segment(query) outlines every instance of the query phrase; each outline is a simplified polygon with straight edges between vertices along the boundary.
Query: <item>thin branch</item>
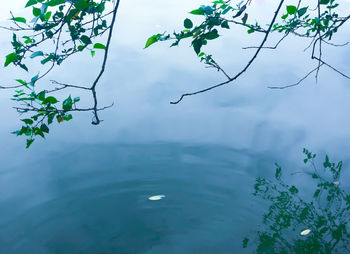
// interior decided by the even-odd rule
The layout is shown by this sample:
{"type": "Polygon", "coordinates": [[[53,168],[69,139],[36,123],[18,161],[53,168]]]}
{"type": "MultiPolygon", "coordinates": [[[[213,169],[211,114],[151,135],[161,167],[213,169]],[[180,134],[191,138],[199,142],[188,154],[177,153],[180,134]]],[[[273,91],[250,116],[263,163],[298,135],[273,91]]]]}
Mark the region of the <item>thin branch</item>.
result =
{"type": "Polygon", "coordinates": [[[342,76],[348,79],[350,79],[350,76],[349,76],[338,70],[334,67],[324,61],[323,60],[316,57],[314,57],[315,59],[319,61],[323,64],[330,68],[334,71],[341,75],[342,76]]]}
{"type": "MultiPolygon", "coordinates": [[[[290,85],[284,86],[268,86],[269,89],[284,89],[300,85],[303,81],[318,69],[321,68],[318,66],[312,70],[308,73],[296,83],[290,85]]],[[[323,63],[321,63],[321,67],[323,65],[323,63]]]]}
{"type": "Polygon", "coordinates": [[[172,104],[177,104],[181,101],[182,101],[184,97],[190,96],[202,93],[230,83],[235,80],[243,74],[251,65],[259,54],[262,48],[267,40],[274,23],[281,8],[284,2],[284,0],[280,0],[280,2],[277,9],[276,10],[271,22],[259,47],[253,56],[244,68],[237,74],[232,78],[226,81],[221,83],[196,92],[183,94],[177,101],[171,102],[169,103],[172,104]]]}
{"type": "Polygon", "coordinates": [[[99,81],[105,70],[107,60],[110,46],[111,38],[112,40],[113,30],[114,26],[118,9],[119,8],[120,0],[117,0],[116,4],[113,11],[113,15],[110,27],[110,29],[108,37],[103,61],[101,69],[91,88],[94,100],[94,118],[95,118],[92,122],[93,125],[98,125],[100,122],[100,120],[97,113],[97,106],[98,102],[97,99],[96,90],[95,89],[99,81]]]}
{"type": "MultiPolygon", "coordinates": [[[[289,32],[288,32],[274,45],[276,46],[266,47],[262,47],[262,49],[276,49],[279,45],[289,34],[289,32]]],[[[242,49],[256,49],[260,47],[257,46],[251,46],[247,47],[243,47],[242,49]]]]}

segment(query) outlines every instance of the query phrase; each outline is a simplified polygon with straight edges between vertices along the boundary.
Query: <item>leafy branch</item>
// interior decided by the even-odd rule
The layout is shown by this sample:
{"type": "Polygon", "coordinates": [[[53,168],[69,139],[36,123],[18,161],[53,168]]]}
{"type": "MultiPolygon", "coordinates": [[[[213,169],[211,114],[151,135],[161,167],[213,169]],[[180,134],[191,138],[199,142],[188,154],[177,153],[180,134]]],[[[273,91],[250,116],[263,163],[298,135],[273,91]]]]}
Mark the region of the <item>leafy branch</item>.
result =
{"type": "Polygon", "coordinates": [[[317,61],[317,67],[313,69],[296,83],[291,85],[283,86],[271,86],[268,88],[279,89],[283,89],[299,85],[309,76],[315,72],[316,81],[321,67],[325,65],[344,77],[349,79],[350,77],[329,64],[323,59],[322,52],[324,44],[335,46],[344,46],[348,44],[337,45],[330,42],[335,34],[350,18],[350,15],[342,17],[336,12],[340,5],[334,0],[317,0],[317,5],[314,10],[309,7],[310,2],[299,0],[297,5],[285,5],[283,0],[279,1],[269,24],[266,29],[257,22],[253,23],[249,23],[248,8],[252,1],[247,0],[233,6],[230,0],[221,0],[217,1],[213,1],[211,5],[201,7],[190,12],[190,14],[202,16],[205,20],[196,27],[189,18],[184,20],[184,30],[170,34],[156,34],[152,36],[147,40],[145,48],[159,41],[174,41],[171,46],[178,46],[181,40],[187,39],[191,39],[191,46],[200,60],[210,67],[214,68],[223,73],[226,77],[226,81],[208,87],[194,92],[182,94],[179,99],[169,103],[176,104],[182,101],[185,97],[199,94],[230,84],[244,74],[250,67],[263,49],[276,49],[288,36],[293,35],[302,38],[312,40],[308,48],[311,48],[311,59],[317,61]],[[230,25],[242,26],[247,28],[247,34],[260,33],[264,35],[258,46],[245,47],[244,49],[256,49],[253,55],[243,68],[234,75],[230,75],[219,65],[213,60],[212,55],[202,52],[202,48],[211,41],[220,37],[219,32],[220,29],[231,29],[230,25]],[[264,46],[273,32],[277,32],[282,34],[280,40],[273,46],[264,46]],[[284,5],[285,7],[285,12],[278,20],[278,15],[282,10],[284,5]]]}
{"type": "Polygon", "coordinates": [[[27,149],[34,142],[36,135],[44,138],[49,131],[49,127],[55,120],[59,123],[73,119],[71,112],[93,112],[92,124],[97,125],[101,122],[98,112],[112,106],[98,107],[98,102],[96,89],[99,81],[105,70],[112,36],[120,0],[118,0],[113,4],[108,0],[101,0],[97,1],[91,0],[29,0],[24,7],[32,9],[33,19],[29,23],[25,17],[15,17],[11,12],[14,27],[4,28],[13,32],[12,43],[14,51],[6,56],[5,67],[11,64],[29,72],[27,61],[39,59],[44,68],[48,64],[51,64],[42,75],[37,74],[28,81],[21,79],[16,79],[17,85],[13,86],[0,86],[1,89],[16,89],[12,99],[20,105],[15,107],[18,113],[28,115],[21,120],[24,124],[19,130],[12,133],[27,136],[27,149]],[[51,83],[60,86],[53,89],[37,90],[36,83],[51,72],[57,66],[62,64],[68,57],[85,50],[90,51],[92,58],[98,49],[104,51],[104,56],[100,71],[91,86],[80,86],[65,84],[55,81],[51,83]],[[55,97],[55,92],[68,89],[90,90],[93,100],[93,106],[86,108],[78,108],[79,97],[66,96],[59,104],[59,99],[55,97]],[[92,43],[107,32],[106,45],[99,42],[92,43]],[[48,49],[47,41],[54,41],[52,49],[48,49]],[[111,5],[113,9],[106,13],[106,5],[111,5]]]}

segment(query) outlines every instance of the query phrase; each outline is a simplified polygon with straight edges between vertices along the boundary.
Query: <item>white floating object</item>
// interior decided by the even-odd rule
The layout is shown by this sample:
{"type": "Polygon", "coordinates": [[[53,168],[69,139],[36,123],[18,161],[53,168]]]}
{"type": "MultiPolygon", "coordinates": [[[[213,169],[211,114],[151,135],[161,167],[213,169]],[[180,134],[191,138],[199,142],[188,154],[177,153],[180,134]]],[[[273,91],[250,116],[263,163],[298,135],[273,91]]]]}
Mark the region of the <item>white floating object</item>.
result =
{"type": "Polygon", "coordinates": [[[340,183],[339,181],[335,181],[334,183],[333,181],[333,184],[338,186],[340,183]]]}
{"type": "Polygon", "coordinates": [[[311,233],[311,230],[310,229],[307,229],[303,230],[300,234],[300,235],[305,236],[311,233]]]}
{"type": "Polygon", "coordinates": [[[166,197],[164,196],[166,195],[155,195],[157,196],[152,196],[148,198],[149,200],[153,201],[160,200],[166,197]]]}

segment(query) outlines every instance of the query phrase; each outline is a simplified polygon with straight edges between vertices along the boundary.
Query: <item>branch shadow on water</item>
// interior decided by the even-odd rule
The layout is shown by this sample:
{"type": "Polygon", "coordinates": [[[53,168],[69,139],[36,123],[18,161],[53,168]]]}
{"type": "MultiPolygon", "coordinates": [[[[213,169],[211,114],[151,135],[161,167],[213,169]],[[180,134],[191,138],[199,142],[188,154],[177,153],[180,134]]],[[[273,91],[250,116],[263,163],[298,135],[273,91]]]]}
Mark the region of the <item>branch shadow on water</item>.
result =
{"type": "Polygon", "coordinates": [[[350,219],[350,195],[341,185],[341,180],[342,162],[334,163],[330,161],[327,155],[321,167],[318,167],[315,161],[316,155],[304,148],[304,153],[306,157],[303,162],[311,168],[306,172],[298,172],[291,175],[295,175],[300,173],[305,174],[309,177],[308,184],[314,187],[314,191],[309,196],[302,192],[302,188],[287,184],[285,179],[282,176],[282,168],[276,163],[275,179],[269,180],[260,177],[256,179],[253,196],[266,201],[270,204],[263,216],[262,224],[251,236],[243,238],[243,248],[249,249],[254,253],[322,253],[350,253],[350,228],[348,223],[350,219]]]}

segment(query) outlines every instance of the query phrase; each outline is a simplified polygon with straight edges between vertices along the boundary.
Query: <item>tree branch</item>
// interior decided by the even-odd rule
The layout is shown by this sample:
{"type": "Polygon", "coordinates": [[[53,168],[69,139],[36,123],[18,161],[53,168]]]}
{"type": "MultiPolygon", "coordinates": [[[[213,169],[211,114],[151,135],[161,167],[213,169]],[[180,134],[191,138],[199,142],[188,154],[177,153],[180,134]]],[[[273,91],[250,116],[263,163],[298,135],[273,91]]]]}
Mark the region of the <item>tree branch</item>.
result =
{"type": "Polygon", "coordinates": [[[177,104],[182,101],[184,97],[191,96],[198,94],[203,93],[208,91],[219,87],[230,83],[235,80],[239,77],[245,72],[247,71],[247,70],[255,60],[256,59],[268,38],[271,30],[279,12],[284,2],[284,0],[280,0],[279,4],[275,12],[271,22],[260,45],[259,47],[253,56],[244,68],[238,73],[233,77],[224,82],[221,83],[196,92],[183,94],[181,96],[177,101],[170,102],[170,104],[177,104]]]}

